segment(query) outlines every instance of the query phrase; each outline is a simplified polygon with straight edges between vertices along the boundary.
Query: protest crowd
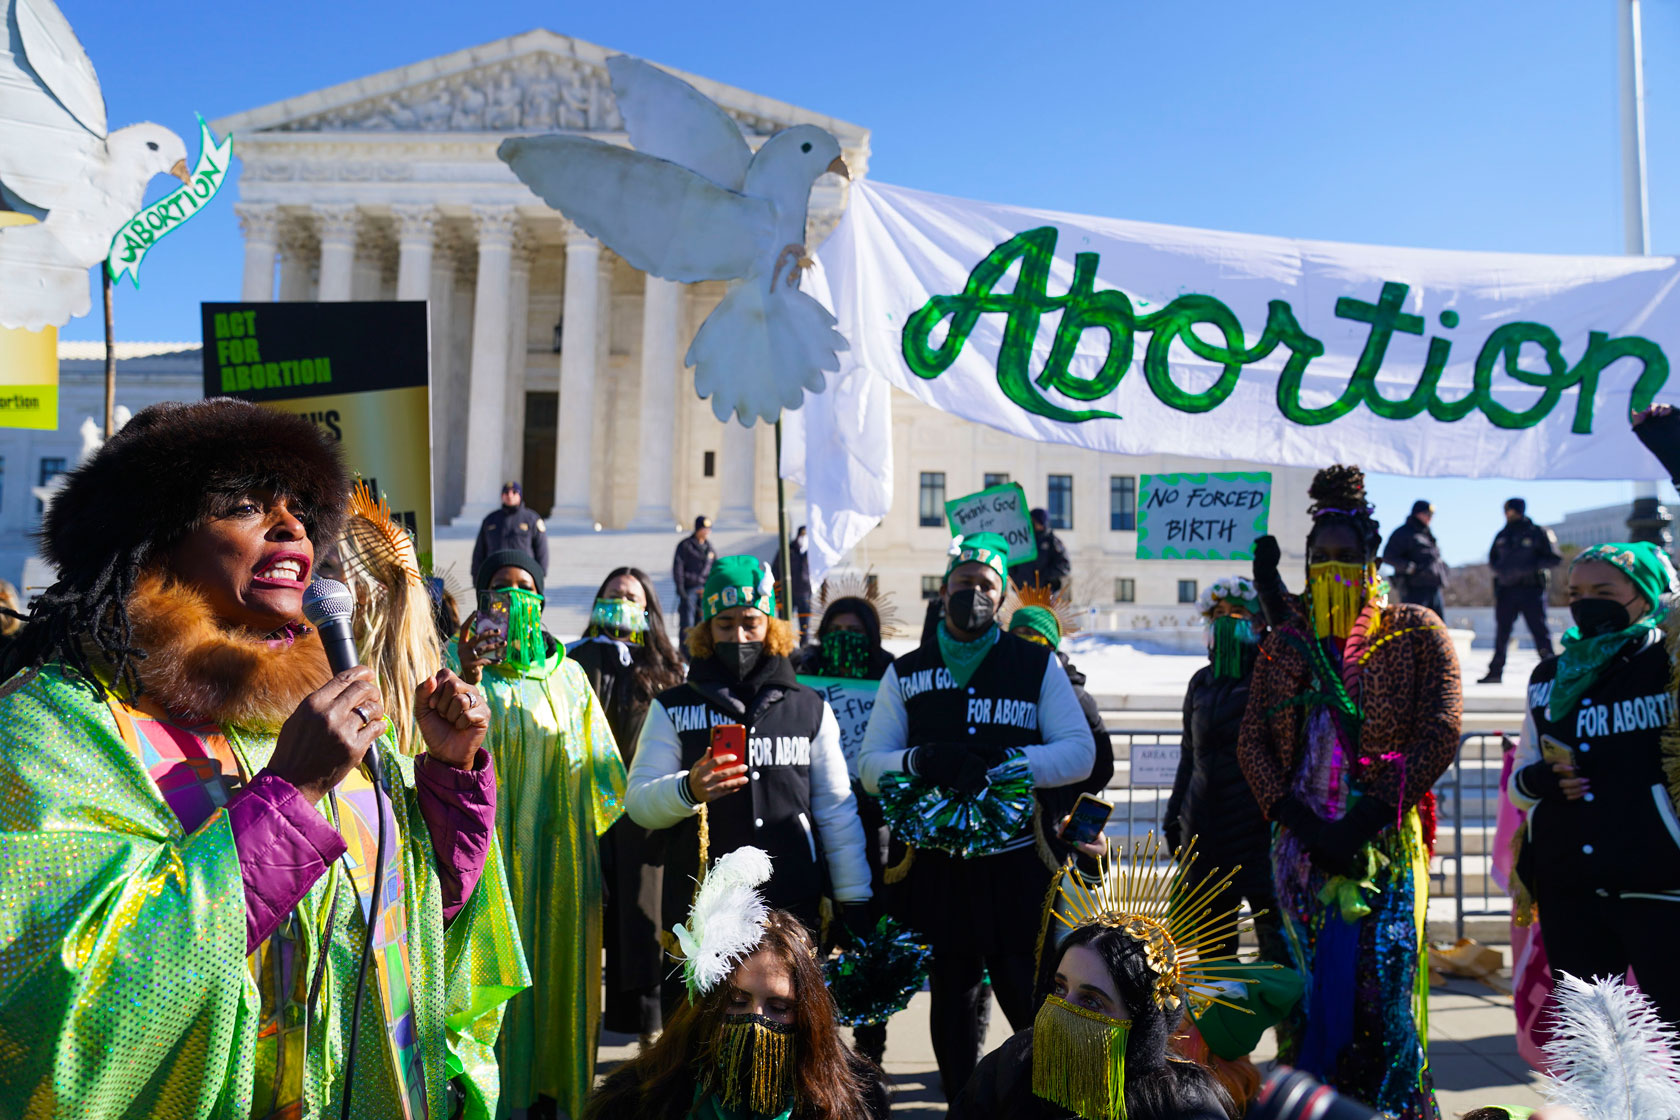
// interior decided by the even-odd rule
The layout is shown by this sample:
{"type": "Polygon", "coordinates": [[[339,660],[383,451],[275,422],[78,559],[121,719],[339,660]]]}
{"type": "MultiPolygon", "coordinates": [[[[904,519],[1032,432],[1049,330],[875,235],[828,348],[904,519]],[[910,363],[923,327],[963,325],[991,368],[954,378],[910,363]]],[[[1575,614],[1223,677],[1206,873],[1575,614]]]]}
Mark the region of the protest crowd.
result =
{"type": "MultiPolygon", "coordinates": [[[[567,554],[509,483],[475,550],[475,608],[456,618],[419,566],[412,542],[310,422],[236,400],[147,408],[68,477],[42,532],[59,580],[24,610],[9,608],[0,707],[6,837],[37,885],[0,902],[11,937],[5,1016],[31,1015],[27,1045],[2,1057],[11,1101],[45,1101],[41,1115],[309,1115],[607,1117],[883,1117],[893,1090],[882,1068],[891,1018],[926,981],[939,1086],[953,1116],[1228,1118],[1265,1105],[1251,1047],[1273,1027],[1281,1060],[1378,1116],[1437,1118],[1417,1001],[1436,780],[1453,761],[1460,727],[1461,672],[1440,616],[1441,566],[1423,501],[1386,544],[1357,466],[1327,466],[1313,479],[1305,571],[1284,572],[1275,539],[1201,596],[1209,659],[1185,692],[1182,758],[1160,833],[1127,852],[1102,840],[1114,752],[1083,677],[1062,650],[1077,573],[1037,512],[1038,562],[1011,565],[1007,540],[987,531],[956,537],[919,645],[895,658],[882,644],[899,619],[866,580],[828,579],[813,599],[752,555],[715,555],[702,517],[673,557],[682,619],[673,627],[648,574],[628,565],[603,574],[584,635],[566,645],[542,625],[546,579],[567,554]],[[839,681],[874,697],[848,742],[820,686],[839,681]],[[595,1049],[602,1027],[639,1037],[639,1055],[598,1081],[595,1049]],[[349,589],[338,623],[309,607],[323,573],[349,589]],[[993,998],[1015,1034],[999,1051],[981,1053],[993,998]],[[347,668],[328,656],[340,633],[355,647],[347,668]]],[[[1512,880],[1525,913],[1538,913],[1556,977],[1633,974],[1659,1016],[1680,1023],[1665,921],[1680,884],[1663,740],[1674,731],[1673,567],[1654,545],[1604,542],[1564,568],[1575,625],[1535,671],[1509,795],[1529,821],[1512,880]]],[[[1500,591],[1528,589],[1547,564],[1518,505],[1494,547],[1500,591]]],[[[1637,430],[1666,466],[1680,467],[1680,415],[1658,407],[1637,430]]]]}

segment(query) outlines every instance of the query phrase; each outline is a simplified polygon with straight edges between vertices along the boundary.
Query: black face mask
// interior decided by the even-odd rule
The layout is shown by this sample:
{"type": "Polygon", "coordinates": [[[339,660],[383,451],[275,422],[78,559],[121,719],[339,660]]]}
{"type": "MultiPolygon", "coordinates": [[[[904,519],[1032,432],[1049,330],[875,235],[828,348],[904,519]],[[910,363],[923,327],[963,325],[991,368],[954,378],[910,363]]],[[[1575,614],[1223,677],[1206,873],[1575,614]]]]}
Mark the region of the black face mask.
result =
{"type": "Polygon", "coordinates": [[[760,661],[764,645],[763,641],[747,642],[720,642],[715,643],[715,657],[736,680],[741,680],[751,673],[760,661]]]}
{"type": "Polygon", "coordinates": [[[1631,623],[1629,606],[1616,600],[1591,598],[1577,600],[1570,605],[1571,614],[1582,638],[1592,638],[1625,630],[1631,623]]]}
{"type": "Polygon", "coordinates": [[[995,604],[988,594],[976,587],[950,593],[947,605],[947,616],[954,629],[972,633],[987,629],[994,620],[995,604]]]}

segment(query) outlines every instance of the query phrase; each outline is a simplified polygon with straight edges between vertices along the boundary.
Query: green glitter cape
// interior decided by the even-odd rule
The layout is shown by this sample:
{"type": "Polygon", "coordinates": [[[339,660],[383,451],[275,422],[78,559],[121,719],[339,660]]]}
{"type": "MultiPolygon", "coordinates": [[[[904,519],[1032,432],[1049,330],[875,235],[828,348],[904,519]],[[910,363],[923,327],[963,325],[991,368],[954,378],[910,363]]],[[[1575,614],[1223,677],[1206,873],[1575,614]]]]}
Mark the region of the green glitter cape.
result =
{"type": "MultiPolygon", "coordinates": [[[[247,959],[243,881],[227,814],[219,809],[188,835],[123,737],[109,704],[56,665],[15,677],[0,689],[0,929],[0,1076],[18,1116],[144,1116],[238,1120],[261,1113],[280,1087],[278,1036],[302,1028],[301,1062],[284,1075],[299,1091],[304,1116],[337,1112],[363,925],[360,906],[338,907],[328,935],[326,965],[313,1017],[256,962],[291,955],[304,957],[295,975],[313,977],[330,893],[341,888],[342,862],[321,878],[265,949],[247,959]]],[[[387,738],[380,743],[400,832],[402,884],[420,1071],[411,1115],[447,1116],[446,1082],[454,1072],[468,1084],[468,1116],[490,1117],[496,1110],[496,1071],[491,1053],[506,998],[529,983],[495,849],[473,894],[446,933],[434,860],[413,787],[413,760],[397,755],[387,738]]],[[[390,1117],[405,1114],[387,1051],[377,1043],[383,1013],[370,983],[356,1073],[355,1115],[390,1117]]],[[[236,737],[250,765],[260,768],[273,752],[274,737],[244,732],[236,737]]]]}

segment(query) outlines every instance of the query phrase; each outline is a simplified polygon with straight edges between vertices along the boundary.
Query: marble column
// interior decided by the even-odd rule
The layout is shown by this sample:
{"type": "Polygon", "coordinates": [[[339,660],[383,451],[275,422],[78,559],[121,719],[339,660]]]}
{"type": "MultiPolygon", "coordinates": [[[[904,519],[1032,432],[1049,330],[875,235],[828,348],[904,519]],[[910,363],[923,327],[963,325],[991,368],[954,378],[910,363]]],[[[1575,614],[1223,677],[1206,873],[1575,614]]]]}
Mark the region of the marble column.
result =
{"type": "Polygon", "coordinates": [[[678,522],[673,506],[674,457],[676,441],[676,377],[683,285],[646,274],[641,343],[639,454],[636,462],[637,504],[630,528],[668,531],[678,522]]]}
{"type": "Polygon", "coordinates": [[[502,479],[521,479],[523,470],[525,398],[527,378],[530,282],[536,247],[526,236],[517,236],[513,244],[508,305],[509,315],[508,373],[502,424],[503,448],[501,471],[502,479]]]}
{"type": "Polygon", "coordinates": [[[320,279],[317,299],[321,302],[341,302],[350,300],[356,249],[356,238],[359,216],[357,208],[351,204],[334,204],[313,207],[313,212],[319,225],[320,253],[320,279]]]}
{"type": "Polygon", "coordinates": [[[473,206],[472,217],[477,236],[477,266],[467,419],[465,496],[454,524],[473,526],[499,504],[510,340],[509,303],[512,275],[512,247],[517,216],[512,206],[473,206]]]}
{"type": "Polygon", "coordinates": [[[601,286],[599,274],[600,244],[575,227],[567,227],[563,306],[556,460],[555,508],[550,518],[551,527],[572,531],[592,531],[595,520],[593,509],[594,386],[597,370],[601,286]]]}
{"type": "Polygon", "coordinates": [[[280,283],[279,300],[287,302],[312,301],[314,284],[313,274],[316,268],[318,248],[308,228],[294,224],[282,229],[278,246],[280,257],[280,283]]]}
{"type": "Polygon", "coordinates": [[[400,301],[426,300],[431,296],[434,242],[438,213],[432,206],[398,205],[392,207],[398,247],[398,259],[396,299],[400,301]]]}
{"type": "Polygon", "coordinates": [[[274,205],[239,203],[234,206],[245,241],[245,251],[241,298],[242,302],[267,302],[274,299],[274,285],[275,263],[279,240],[279,212],[274,205]]]}
{"type": "Polygon", "coordinates": [[[430,327],[430,371],[431,455],[433,487],[433,510],[436,524],[445,524],[455,508],[446,500],[451,486],[447,470],[450,426],[455,417],[448,405],[451,391],[452,325],[456,279],[455,244],[436,235],[441,231],[434,227],[427,292],[430,327]]]}
{"type": "Polygon", "coordinates": [[[757,516],[757,447],[759,435],[757,427],[747,429],[732,417],[722,425],[719,469],[721,492],[720,508],[714,519],[718,530],[756,531],[760,528],[757,516]]]}

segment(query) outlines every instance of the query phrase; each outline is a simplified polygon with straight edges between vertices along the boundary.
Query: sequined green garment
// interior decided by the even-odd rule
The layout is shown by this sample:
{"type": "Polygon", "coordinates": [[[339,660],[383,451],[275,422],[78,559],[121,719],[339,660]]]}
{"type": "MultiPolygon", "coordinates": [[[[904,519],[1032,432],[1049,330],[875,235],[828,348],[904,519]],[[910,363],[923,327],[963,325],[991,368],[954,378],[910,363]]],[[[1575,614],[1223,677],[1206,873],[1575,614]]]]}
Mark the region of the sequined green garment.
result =
{"type": "MultiPolygon", "coordinates": [[[[364,919],[348,898],[342,860],[321,878],[280,931],[247,959],[243,884],[234,839],[223,809],[188,835],[121,733],[113,708],[89,686],[51,667],[10,680],[0,691],[0,1082],[4,1114],[31,1118],[152,1116],[228,1120],[279,1113],[294,1116],[336,1115],[364,919]],[[322,984],[312,1017],[294,991],[280,991],[274,976],[315,976],[323,923],[329,931],[322,984]],[[283,1046],[302,1060],[282,1061],[283,1046]]],[[[408,984],[423,1082],[406,1112],[437,1118],[447,1117],[446,1082],[458,1072],[469,1087],[468,1115],[486,1116],[495,1110],[497,1076],[491,1053],[504,1001],[529,982],[495,852],[470,900],[445,933],[430,840],[414,798],[412,760],[396,755],[385,740],[380,749],[398,796],[391,803],[402,841],[400,903],[406,919],[408,984]]],[[[355,1073],[354,1116],[387,1118],[405,1115],[388,1047],[381,1045],[384,1013],[371,973],[355,1073]]],[[[274,748],[272,735],[230,734],[251,767],[261,768],[274,748]]]]}
{"type": "Polygon", "coordinates": [[[602,951],[602,876],[597,839],[623,814],[626,772],[602,708],[580,667],[558,650],[544,663],[521,672],[505,666],[490,666],[481,684],[492,714],[491,749],[499,778],[497,823],[506,863],[508,883],[535,984],[509,1002],[500,1045],[504,1109],[527,1107],[540,1095],[555,1099],[562,1115],[577,1118],[592,1087],[600,1015],[602,951]]]}

